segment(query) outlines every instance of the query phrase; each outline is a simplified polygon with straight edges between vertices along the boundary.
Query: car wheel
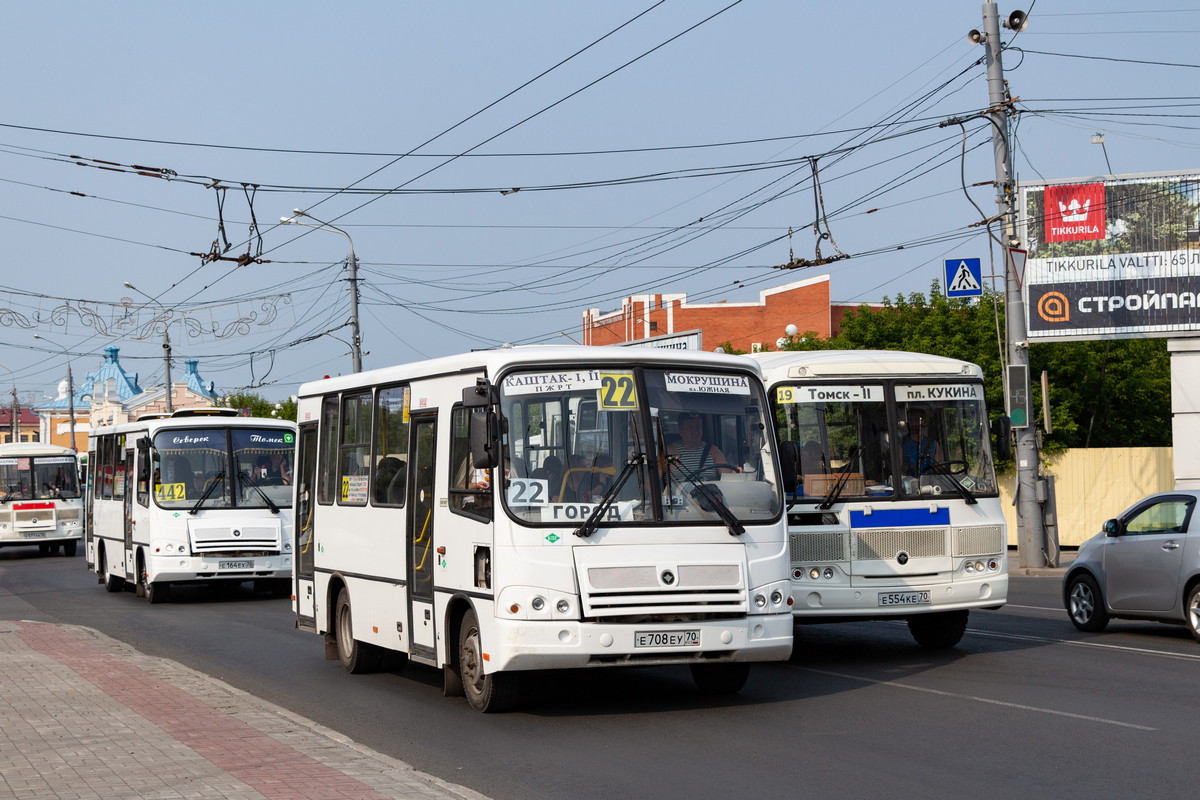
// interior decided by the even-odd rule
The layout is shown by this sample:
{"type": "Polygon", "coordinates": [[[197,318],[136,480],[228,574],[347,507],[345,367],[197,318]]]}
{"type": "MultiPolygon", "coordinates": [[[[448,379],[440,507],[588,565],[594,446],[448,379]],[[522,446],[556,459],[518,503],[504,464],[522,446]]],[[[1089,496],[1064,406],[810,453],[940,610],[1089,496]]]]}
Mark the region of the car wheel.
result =
{"type": "Polygon", "coordinates": [[[1086,632],[1097,632],[1103,630],[1109,622],[1109,615],[1106,610],[1101,592],[1097,583],[1091,575],[1084,573],[1072,577],[1067,594],[1067,608],[1070,619],[1077,629],[1086,632]]]}
{"type": "Polygon", "coordinates": [[[1186,604],[1186,624],[1193,637],[1200,642],[1200,582],[1192,587],[1188,593],[1186,604]]]}

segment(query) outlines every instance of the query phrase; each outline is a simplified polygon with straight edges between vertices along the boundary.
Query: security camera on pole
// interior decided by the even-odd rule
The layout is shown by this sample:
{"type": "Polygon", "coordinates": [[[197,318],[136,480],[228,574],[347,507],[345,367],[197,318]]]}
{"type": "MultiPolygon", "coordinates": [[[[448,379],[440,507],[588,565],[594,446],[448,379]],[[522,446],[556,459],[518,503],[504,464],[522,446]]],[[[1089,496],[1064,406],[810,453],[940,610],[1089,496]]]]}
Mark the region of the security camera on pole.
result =
{"type": "MultiPolygon", "coordinates": [[[[1053,550],[1046,541],[1044,513],[1054,513],[1052,508],[1044,509],[1042,503],[1053,500],[1047,496],[1046,483],[1040,476],[1037,434],[1030,417],[1029,357],[1021,279],[1024,252],[1016,233],[1015,185],[1009,142],[1009,97],[1006,91],[1001,55],[1000,23],[996,4],[991,0],[983,4],[983,32],[971,30],[967,40],[985,46],[989,95],[989,116],[992,122],[996,175],[997,201],[1000,213],[1005,271],[1005,300],[1008,366],[1005,382],[1010,423],[1016,433],[1015,454],[1017,476],[1016,509],[1018,524],[1018,554],[1020,567],[1040,567],[1049,565],[1048,553],[1053,550]]],[[[1016,32],[1026,27],[1026,14],[1015,10],[1004,20],[1004,26],[1016,32]]]]}

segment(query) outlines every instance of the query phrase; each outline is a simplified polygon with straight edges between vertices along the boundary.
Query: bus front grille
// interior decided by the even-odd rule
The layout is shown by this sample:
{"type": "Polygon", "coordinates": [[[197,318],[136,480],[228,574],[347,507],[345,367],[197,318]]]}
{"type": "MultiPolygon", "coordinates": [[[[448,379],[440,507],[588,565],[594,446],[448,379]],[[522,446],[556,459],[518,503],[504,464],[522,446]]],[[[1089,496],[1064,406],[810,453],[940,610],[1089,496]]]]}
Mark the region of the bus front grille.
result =
{"type": "Polygon", "coordinates": [[[243,525],[228,525],[196,526],[191,530],[191,548],[193,553],[198,554],[236,553],[247,551],[255,551],[262,554],[279,554],[281,546],[279,526],[243,525]]]}
{"type": "Polygon", "coordinates": [[[659,619],[687,620],[738,616],[747,612],[747,599],[740,567],[735,564],[692,564],[666,568],[654,566],[592,567],[586,570],[582,598],[585,618],[620,621],[659,619]]]}
{"type": "Polygon", "coordinates": [[[804,532],[802,533],[792,533],[789,538],[790,561],[793,567],[814,562],[840,562],[849,560],[848,544],[850,540],[846,532],[804,532]]]}
{"type": "Polygon", "coordinates": [[[1003,552],[1007,546],[1004,526],[999,525],[986,526],[958,527],[953,529],[953,556],[968,556],[991,555],[1003,552]]]}
{"type": "Polygon", "coordinates": [[[903,552],[914,558],[942,557],[947,555],[947,528],[904,528],[902,529],[882,529],[858,530],[854,532],[852,557],[856,560],[886,560],[894,558],[898,553],[903,552]]]}

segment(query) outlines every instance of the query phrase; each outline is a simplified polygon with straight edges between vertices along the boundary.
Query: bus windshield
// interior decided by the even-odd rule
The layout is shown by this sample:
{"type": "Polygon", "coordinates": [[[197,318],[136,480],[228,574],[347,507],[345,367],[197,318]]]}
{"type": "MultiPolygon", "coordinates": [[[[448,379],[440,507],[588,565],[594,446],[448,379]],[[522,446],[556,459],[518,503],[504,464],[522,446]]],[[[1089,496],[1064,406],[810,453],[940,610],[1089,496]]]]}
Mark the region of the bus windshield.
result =
{"type": "Polygon", "coordinates": [[[0,457],[0,501],[43,499],[71,499],[80,497],[76,459],[69,455],[41,456],[0,457]]]}
{"type": "Polygon", "coordinates": [[[776,414],[780,438],[797,444],[801,480],[797,493],[813,501],[834,494],[838,498],[865,497],[898,499],[947,493],[968,496],[998,492],[991,454],[982,383],[892,384],[802,384],[778,386],[775,390],[776,414]]]}
{"type": "Polygon", "coordinates": [[[291,505],[291,480],[295,441],[291,431],[266,428],[257,429],[247,428],[226,429],[210,428],[161,431],[154,438],[154,498],[161,507],[180,509],[248,508],[286,507],[291,505]]]}
{"type": "Polygon", "coordinates": [[[769,437],[764,434],[765,402],[757,382],[748,374],[705,371],[696,367],[535,370],[509,373],[501,380],[501,407],[506,431],[504,499],[511,514],[526,524],[580,525],[600,503],[609,503],[604,525],[651,523],[725,524],[730,514],[741,522],[773,520],[781,511],[782,499],[769,437]]]}

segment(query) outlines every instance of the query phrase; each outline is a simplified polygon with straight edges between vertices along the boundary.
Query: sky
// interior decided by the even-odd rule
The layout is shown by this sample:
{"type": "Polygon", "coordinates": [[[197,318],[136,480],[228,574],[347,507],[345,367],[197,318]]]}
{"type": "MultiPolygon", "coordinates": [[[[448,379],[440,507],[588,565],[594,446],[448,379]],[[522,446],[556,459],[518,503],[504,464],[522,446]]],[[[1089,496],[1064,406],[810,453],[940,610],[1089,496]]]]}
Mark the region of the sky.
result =
{"type": "MultiPolygon", "coordinates": [[[[27,405],[55,395],[70,357],[76,382],[113,346],[145,389],[163,381],[162,320],[167,320],[176,381],[191,358],[220,394],[247,390],[280,401],[306,381],[351,372],[348,254],[357,256],[363,364],[368,369],[505,344],[566,344],[578,339],[585,309],[618,310],[623,296],[651,292],[686,293],[690,302],[753,302],[764,289],[829,274],[833,302],[858,304],[930,289],[948,259],[994,257],[982,219],[996,212],[984,50],[966,37],[983,24],[979,0],[804,2],[792,0],[546,0],[403,2],[112,2],[10,3],[0,57],[0,226],[4,264],[0,298],[0,386],[27,405]],[[280,224],[297,208],[322,229],[280,224]],[[821,257],[825,265],[783,269],[821,257]]],[[[996,9],[1029,12],[1025,31],[1003,30],[1005,75],[1017,109],[1013,151],[1017,179],[1030,181],[1195,169],[1197,165],[1200,7],[1182,0],[1148,0],[1146,9],[1113,0],[1040,0],[996,9]]]]}

